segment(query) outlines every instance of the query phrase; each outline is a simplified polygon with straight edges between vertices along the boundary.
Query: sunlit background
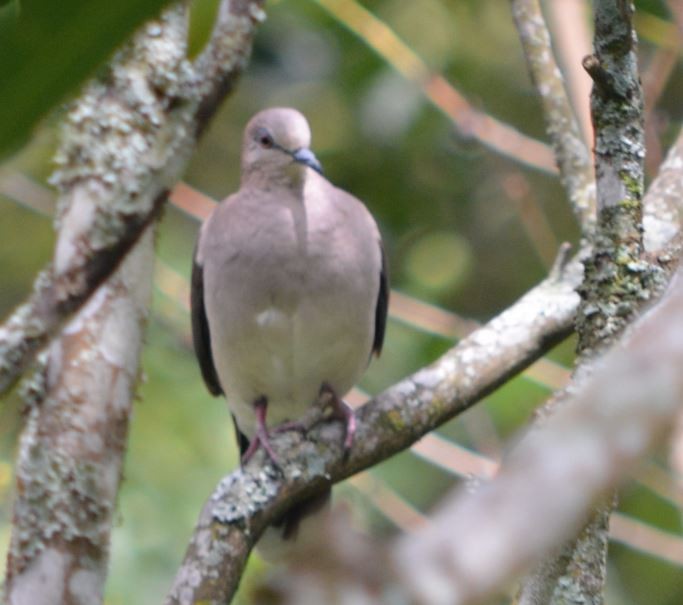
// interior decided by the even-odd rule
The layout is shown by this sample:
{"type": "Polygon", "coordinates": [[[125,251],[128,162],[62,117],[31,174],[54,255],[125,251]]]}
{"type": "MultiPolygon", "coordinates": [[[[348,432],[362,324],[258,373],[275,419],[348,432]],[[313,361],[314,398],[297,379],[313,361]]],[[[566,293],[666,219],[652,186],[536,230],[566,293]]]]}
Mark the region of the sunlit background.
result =
{"type": "MultiPolygon", "coordinates": [[[[545,276],[562,241],[576,242],[577,229],[552,166],[543,121],[506,2],[498,0],[272,0],[267,5],[268,20],[259,31],[250,67],[204,137],[159,226],[153,314],[150,318],[139,397],[136,403],[113,543],[106,602],[111,605],[159,602],[170,586],[202,504],[219,479],[237,465],[233,430],[225,402],[207,395],[191,349],[187,284],[199,215],[238,187],[241,130],[252,113],[274,104],[297,107],[310,119],[314,149],[330,180],[364,200],[380,224],[389,258],[394,295],[384,352],[358,386],[372,395],[439,356],[471,328],[497,314],[545,276]]],[[[416,526],[447,491],[470,474],[490,474],[504,453],[506,440],[528,422],[535,407],[567,379],[575,343],[570,339],[535,367],[410,450],[335,489],[337,501],[347,501],[357,527],[386,538],[416,526]]],[[[683,544],[680,509],[683,496],[667,464],[665,449],[641,467],[623,490],[613,524],[607,605],[680,605],[683,601],[683,544]]],[[[54,238],[50,216],[55,195],[48,184],[61,110],[57,107],[21,151],[0,166],[0,310],[4,316],[28,294],[35,273],[50,259],[54,238]]],[[[648,102],[648,173],[652,174],[682,119],[683,70],[680,65],[680,35],[664,1],[637,2],[643,76],[648,102]]],[[[583,1],[557,0],[548,11],[560,58],[566,67],[584,129],[588,131],[586,85],[576,67],[591,35],[583,1]]],[[[0,546],[9,542],[15,449],[22,421],[17,393],[0,407],[0,546]]],[[[210,28],[216,1],[195,0],[190,43],[197,53],[210,28]]],[[[268,568],[253,556],[237,601],[245,604],[268,568]]]]}

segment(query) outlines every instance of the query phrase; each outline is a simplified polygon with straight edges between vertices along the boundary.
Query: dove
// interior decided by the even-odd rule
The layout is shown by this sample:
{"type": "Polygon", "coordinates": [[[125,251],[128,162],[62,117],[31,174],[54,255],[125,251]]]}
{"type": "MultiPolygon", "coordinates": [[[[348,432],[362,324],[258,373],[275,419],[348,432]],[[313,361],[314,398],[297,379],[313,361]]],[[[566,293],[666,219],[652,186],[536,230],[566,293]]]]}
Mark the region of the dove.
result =
{"type": "MultiPolygon", "coordinates": [[[[363,202],[327,181],[311,148],[311,132],[305,116],[291,108],[269,108],[256,114],[244,129],[239,190],[218,204],[202,225],[196,245],[192,272],[191,307],[194,348],[207,389],[215,396],[225,395],[236,426],[243,464],[261,447],[275,465],[279,459],[271,443],[272,433],[294,427],[313,408],[331,407],[334,414],[345,421],[344,449],[351,448],[355,432],[355,416],[343,399],[367,368],[373,354],[380,355],[385,333],[389,292],[386,261],[378,226],[363,202]]],[[[329,490],[292,508],[274,525],[281,528],[283,539],[295,534],[302,515],[329,499],[329,490]]]]}

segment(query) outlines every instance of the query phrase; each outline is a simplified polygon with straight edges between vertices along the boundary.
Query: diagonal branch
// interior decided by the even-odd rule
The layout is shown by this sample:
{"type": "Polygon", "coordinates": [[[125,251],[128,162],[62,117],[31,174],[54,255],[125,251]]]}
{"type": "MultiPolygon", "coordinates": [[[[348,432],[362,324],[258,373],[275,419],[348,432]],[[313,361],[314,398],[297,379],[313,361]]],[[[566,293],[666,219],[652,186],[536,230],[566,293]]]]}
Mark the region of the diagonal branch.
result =
{"type": "Polygon", "coordinates": [[[246,66],[251,50],[251,39],[256,25],[264,21],[266,17],[263,7],[265,0],[223,0],[220,4],[211,37],[205,48],[195,61],[193,83],[199,95],[199,104],[196,114],[196,136],[200,137],[220,103],[231,90],[238,76],[246,66]]]}
{"type": "Polygon", "coordinates": [[[156,66],[148,77],[155,93],[146,96],[136,95],[135,85],[143,72],[129,78],[129,89],[122,85],[121,72],[114,68],[108,76],[113,84],[103,80],[93,83],[70,113],[64,137],[71,140],[57,159],[61,167],[54,177],[54,183],[68,200],[60,203],[59,221],[69,211],[80,215],[79,229],[58,243],[62,250],[59,264],[51,264],[37,277],[31,296],[0,327],[0,395],[6,393],[26,369],[37,354],[117,267],[148,225],[156,218],[166,199],[169,189],[178,178],[208,120],[245,66],[255,26],[263,19],[262,0],[222,0],[215,33],[194,67],[185,60],[179,66],[174,55],[157,48],[154,55],[138,57],[156,66]],[[111,100],[112,85],[121,94],[111,100]],[[109,134],[109,145],[102,145],[103,134],[109,134]],[[90,206],[90,197],[97,198],[97,203],[90,206]]]}
{"type": "Polygon", "coordinates": [[[284,477],[275,474],[270,467],[259,467],[256,460],[243,471],[237,471],[223,480],[206,503],[167,602],[173,604],[197,602],[227,603],[236,589],[250,550],[267,524],[280,512],[301,498],[373,465],[408,447],[422,436],[466,409],[532,362],[570,332],[579,299],[574,290],[581,278],[581,266],[572,260],[496,318],[470,335],[434,363],[398,383],[357,410],[358,434],[348,458],[343,458],[339,427],[327,425],[311,432],[305,441],[298,435],[284,434],[274,442],[283,456],[284,477]]]}
{"type": "MultiPolygon", "coordinates": [[[[679,270],[668,292],[659,304],[637,321],[627,338],[596,364],[594,374],[542,428],[530,432],[518,445],[492,481],[471,494],[461,492],[452,496],[426,529],[400,539],[398,552],[399,576],[408,580],[423,605],[476,603],[502,589],[507,581],[544,556],[580,527],[594,502],[607,489],[616,485],[629,467],[658,444],[669,431],[683,400],[683,341],[679,337],[683,324],[683,271],[679,270]]],[[[593,603],[581,594],[580,602],[593,603]]]]}
{"type": "MultiPolygon", "coordinates": [[[[681,227],[680,213],[683,196],[683,180],[680,176],[681,156],[683,149],[683,131],[670,150],[666,160],[661,167],[658,175],[652,183],[643,199],[644,221],[644,239],[646,248],[649,252],[659,254],[658,259],[668,269],[677,262],[674,256],[678,248],[675,244],[670,252],[669,248],[672,242],[676,243],[681,227]]],[[[550,602],[554,592],[564,590],[578,592],[576,582],[577,578],[585,578],[586,574],[581,574],[575,569],[568,576],[562,584],[558,584],[558,579],[565,574],[578,543],[589,544],[592,528],[595,538],[602,542],[607,521],[603,509],[577,539],[569,543],[554,556],[548,557],[522,581],[521,588],[514,605],[542,605],[550,602]]],[[[557,407],[558,398],[565,402],[570,391],[564,390],[543,406],[543,418],[557,407]]],[[[583,566],[588,569],[599,570],[599,566],[583,566]]],[[[590,551],[590,548],[583,548],[584,557],[590,551]]]]}
{"type": "Polygon", "coordinates": [[[316,0],[319,5],[360,38],[402,76],[415,84],[432,104],[449,118],[462,136],[475,139],[494,151],[530,167],[552,174],[558,172],[548,146],[520,132],[511,126],[477,109],[440,74],[434,74],[418,55],[384,22],[355,0],[316,0]]]}
{"type": "Polygon", "coordinates": [[[591,156],[582,139],[577,121],[567,96],[562,75],[556,63],[549,35],[538,0],[512,0],[512,11],[529,69],[541,101],[547,130],[550,137],[563,184],[574,212],[584,233],[588,236],[594,227],[596,202],[595,197],[595,183],[591,156]]]}

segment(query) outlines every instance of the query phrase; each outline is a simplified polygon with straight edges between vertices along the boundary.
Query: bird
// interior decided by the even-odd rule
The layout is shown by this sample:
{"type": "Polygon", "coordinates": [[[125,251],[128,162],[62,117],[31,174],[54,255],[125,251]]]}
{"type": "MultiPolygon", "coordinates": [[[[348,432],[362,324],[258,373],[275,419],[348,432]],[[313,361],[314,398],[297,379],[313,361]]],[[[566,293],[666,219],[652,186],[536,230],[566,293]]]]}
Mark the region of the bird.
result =
{"type": "MultiPolygon", "coordinates": [[[[194,253],[191,283],[191,315],[194,347],[204,381],[212,396],[224,395],[234,421],[243,465],[261,448],[276,466],[280,460],[271,443],[273,433],[292,428],[312,409],[332,408],[333,414],[345,420],[344,450],[351,449],[355,432],[355,415],[343,399],[367,368],[372,356],[381,354],[386,326],[389,292],[387,264],[379,229],[372,215],[360,200],[329,182],[311,148],[311,130],[305,117],[294,108],[276,107],[258,112],[246,125],[242,141],[240,185],[238,191],[219,203],[201,226],[194,253]]],[[[329,490],[292,508],[271,525],[280,529],[283,540],[295,536],[302,517],[329,500],[329,490]]]]}

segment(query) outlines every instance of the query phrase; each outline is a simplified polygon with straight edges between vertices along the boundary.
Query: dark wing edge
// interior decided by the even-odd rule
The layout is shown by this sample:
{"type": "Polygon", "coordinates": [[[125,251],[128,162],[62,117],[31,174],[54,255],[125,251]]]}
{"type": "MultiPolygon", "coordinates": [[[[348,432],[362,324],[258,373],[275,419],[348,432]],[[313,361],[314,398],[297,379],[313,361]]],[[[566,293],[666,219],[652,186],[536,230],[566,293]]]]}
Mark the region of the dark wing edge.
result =
{"type": "Polygon", "coordinates": [[[194,250],[191,283],[191,314],[193,341],[195,351],[203,378],[209,392],[215,396],[223,394],[223,390],[220,384],[212,356],[209,326],[204,301],[203,267],[197,262],[198,243],[194,250]]]}
{"type": "Polygon", "coordinates": [[[241,432],[238,426],[237,421],[234,415],[232,415],[233,422],[235,430],[237,443],[240,451],[240,458],[245,454],[250,444],[249,440],[244,433],[241,432]]]}
{"type": "Polygon", "coordinates": [[[378,358],[381,353],[384,341],[388,311],[389,297],[389,280],[386,254],[381,239],[379,243],[381,255],[381,261],[380,280],[378,296],[375,313],[375,330],[372,351],[378,358]]]}

